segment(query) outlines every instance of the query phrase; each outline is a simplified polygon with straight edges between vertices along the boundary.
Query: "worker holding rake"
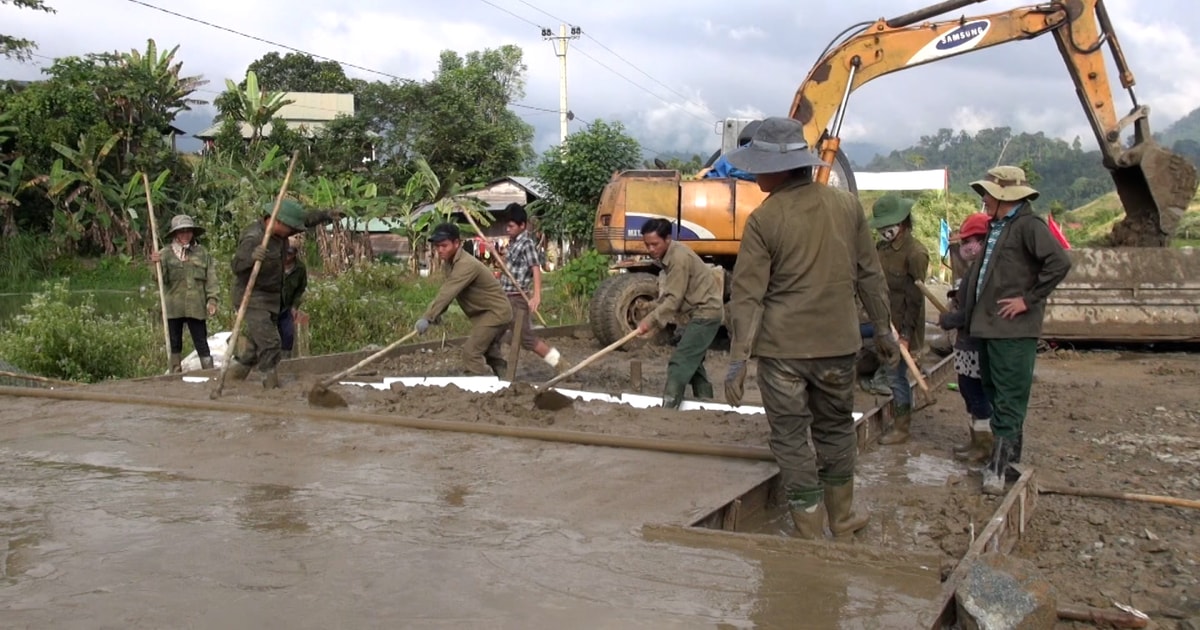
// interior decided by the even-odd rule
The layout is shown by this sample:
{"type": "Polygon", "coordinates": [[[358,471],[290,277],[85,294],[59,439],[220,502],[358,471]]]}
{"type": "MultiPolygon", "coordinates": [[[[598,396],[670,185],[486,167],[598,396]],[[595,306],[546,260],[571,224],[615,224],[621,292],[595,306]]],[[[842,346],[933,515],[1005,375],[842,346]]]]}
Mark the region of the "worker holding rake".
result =
{"type": "Polygon", "coordinates": [[[643,336],[656,328],[663,328],[681,314],[689,320],[669,361],[663,399],[663,407],[678,409],[682,403],[686,388],[690,385],[695,396],[700,399],[712,399],[715,392],[704,367],[705,355],[721,326],[723,314],[722,291],[711,268],[691,249],[674,241],[671,236],[673,225],[668,219],[649,219],[641,229],[643,240],[651,256],[662,269],[666,277],[662,280],[658,306],[637,326],[638,333],[643,336]]]}
{"type": "Polygon", "coordinates": [[[422,336],[445,312],[452,301],[456,301],[473,325],[467,339],[461,346],[462,368],[468,374],[485,376],[489,374],[502,378],[507,368],[501,341],[513,318],[513,310],[498,281],[489,268],[464,250],[458,226],[452,223],[441,223],[435,227],[429,239],[443,264],[445,280],[437,295],[414,327],[422,336]]]}

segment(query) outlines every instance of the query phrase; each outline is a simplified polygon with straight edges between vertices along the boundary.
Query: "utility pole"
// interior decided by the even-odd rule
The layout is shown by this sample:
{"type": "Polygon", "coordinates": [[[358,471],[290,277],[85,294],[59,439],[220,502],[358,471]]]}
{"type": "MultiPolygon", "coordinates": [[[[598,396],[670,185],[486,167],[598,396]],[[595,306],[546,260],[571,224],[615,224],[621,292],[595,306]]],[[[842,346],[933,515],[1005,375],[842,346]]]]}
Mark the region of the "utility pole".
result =
{"type": "Polygon", "coordinates": [[[568,25],[564,23],[560,25],[560,34],[555,36],[550,28],[542,28],[541,33],[544,40],[550,40],[554,45],[555,53],[560,62],[560,146],[565,146],[566,139],[568,134],[568,122],[571,117],[568,109],[567,86],[567,62],[568,40],[573,39],[578,39],[583,31],[577,26],[570,26],[568,31],[568,25]]]}

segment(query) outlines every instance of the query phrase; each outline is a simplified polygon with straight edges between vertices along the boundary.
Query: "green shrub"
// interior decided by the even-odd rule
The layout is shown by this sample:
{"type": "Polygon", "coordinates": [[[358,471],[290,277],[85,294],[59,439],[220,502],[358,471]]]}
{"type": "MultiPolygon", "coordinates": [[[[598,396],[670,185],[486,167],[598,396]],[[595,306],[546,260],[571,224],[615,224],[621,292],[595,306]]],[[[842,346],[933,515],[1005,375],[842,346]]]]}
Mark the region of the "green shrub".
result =
{"type": "Polygon", "coordinates": [[[572,260],[556,272],[558,282],[564,292],[569,296],[576,298],[586,298],[595,292],[599,285],[608,275],[610,262],[609,258],[600,254],[593,248],[572,260]]]}
{"type": "Polygon", "coordinates": [[[74,259],[67,257],[60,258],[56,255],[53,244],[48,237],[23,233],[15,236],[0,239],[0,286],[7,290],[16,290],[34,286],[39,282],[57,273],[70,274],[73,270],[70,264],[74,259]]]}
{"type": "Polygon", "coordinates": [[[126,299],[128,306],[120,315],[99,314],[92,294],[71,295],[65,281],[47,285],[26,304],[8,327],[0,331],[0,356],[28,372],[61,379],[94,382],[107,379],[146,376],[166,369],[161,326],[156,326],[157,310],[148,301],[153,295],[126,299]]]}

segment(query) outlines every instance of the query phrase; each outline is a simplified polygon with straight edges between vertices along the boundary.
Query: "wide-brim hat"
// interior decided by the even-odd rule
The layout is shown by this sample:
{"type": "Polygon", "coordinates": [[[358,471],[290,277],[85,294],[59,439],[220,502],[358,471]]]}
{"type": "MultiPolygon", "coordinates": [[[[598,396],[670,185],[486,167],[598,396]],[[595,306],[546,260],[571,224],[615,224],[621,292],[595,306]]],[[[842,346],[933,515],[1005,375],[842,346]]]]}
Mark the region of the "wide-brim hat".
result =
{"type": "Polygon", "coordinates": [[[770,117],[762,121],[760,126],[755,130],[749,144],[727,154],[728,161],[735,167],[751,174],[779,173],[806,167],[813,167],[827,165],[813,153],[804,137],[802,124],[795,119],[783,117],[770,117]]]}
{"type": "Polygon", "coordinates": [[[194,237],[198,237],[204,234],[205,230],[195,224],[194,220],[189,215],[175,215],[171,220],[166,236],[170,237],[176,232],[183,230],[192,230],[194,237]]]}
{"type": "Polygon", "coordinates": [[[970,187],[982,197],[985,193],[1001,201],[1012,202],[1027,200],[1035,200],[1040,194],[1037,190],[1028,185],[1024,169],[1014,166],[998,166],[989,170],[983,179],[971,182],[970,187]]]}
{"type": "Polygon", "coordinates": [[[913,200],[908,199],[892,194],[883,196],[874,203],[872,210],[872,217],[870,223],[871,229],[879,229],[900,224],[910,215],[915,204],[913,200]]]}

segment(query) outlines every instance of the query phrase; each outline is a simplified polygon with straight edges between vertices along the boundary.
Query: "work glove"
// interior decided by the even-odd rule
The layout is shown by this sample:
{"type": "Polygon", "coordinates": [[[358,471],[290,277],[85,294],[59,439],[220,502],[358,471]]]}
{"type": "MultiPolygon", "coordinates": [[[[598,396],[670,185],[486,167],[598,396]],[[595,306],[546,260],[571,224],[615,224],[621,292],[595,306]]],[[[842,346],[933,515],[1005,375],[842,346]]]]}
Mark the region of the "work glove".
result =
{"type": "Polygon", "coordinates": [[[431,324],[426,318],[422,318],[416,321],[415,328],[419,335],[425,335],[431,324]]]}
{"type": "Polygon", "coordinates": [[[735,360],[730,363],[725,379],[724,385],[726,402],[733,406],[739,406],[743,397],[746,372],[746,360],[735,360]]]}
{"type": "Polygon", "coordinates": [[[261,245],[257,245],[254,249],[252,253],[252,259],[256,261],[261,262],[265,261],[268,257],[268,247],[261,245]]]}
{"type": "Polygon", "coordinates": [[[901,355],[900,345],[894,333],[886,329],[882,331],[877,326],[875,337],[874,336],[876,353],[880,361],[890,367],[894,367],[898,365],[901,355]]]}

